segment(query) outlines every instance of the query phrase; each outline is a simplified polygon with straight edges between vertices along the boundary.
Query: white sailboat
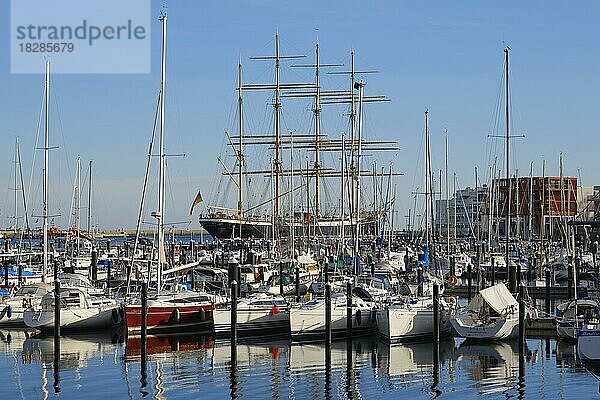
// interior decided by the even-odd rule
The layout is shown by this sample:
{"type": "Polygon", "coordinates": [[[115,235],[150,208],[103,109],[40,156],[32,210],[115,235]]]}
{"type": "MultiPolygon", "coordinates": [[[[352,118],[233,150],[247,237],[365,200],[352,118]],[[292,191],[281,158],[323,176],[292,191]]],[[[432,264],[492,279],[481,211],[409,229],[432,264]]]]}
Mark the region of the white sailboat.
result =
{"type": "MultiPolygon", "coordinates": [[[[303,304],[297,307],[292,307],[290,311],[290,325],[292,340],[317,339],[321,339],[325,337],[325,298],[318,298],[303,304]]],[[[376,324],[374,320],[375,307],[374,303],[363,300],[357,296],[352,296],[352,316],[353,336],[358,336],[370,334],[376,331],[376,324]]],[[[347,302],[346,295],[341,293],[331,294],[331,327],[332,337],[341,336],[346,335],[347,323],[347,302]]]]}
{"type": "MultiPolygon", "coordinates": [[[[263,293],[257,293],[237,301],[237,328],[239,336],[271,336],[281,334],[289,333],[290,327],[290,314],[288,305],[283,297],[270,295],[263,293]]],[[[214,327],[216,337],[227,337],[231,335],[231,304],[229,307],[217,308],[213,311],[214,327]]]]}
{"type": "Polygon", "coordinates": [[[578,299],[565,302],[556,307],[556,330],[557,334],[560,338],[576,340],[578,332],[583,325],[588,325],[594,322],[600,321],[600,305],[597,299],[578,299]]]}
{"type": "Polygon", "coordinates": [[[48,293],[51,293],[53,289],[50,284],[39,283],[35,284],[25,285],[16,290],[14,294],[9,297],[3,299],[0,303],[0,327],[11,327],[24,326],[23,315],[26,309],[38,308],[41,303],[42,297],[48,293]]]}
{"type": "MultiPolygon", "coordinates": [[[[80,288],[72,287],[60,290],[60,322],[61,330],[72,330],[70,331],[105,329],[114,327],[123,324],[125,315],[123,308],[115,300],[102,295],[94,295],[80,288]]],[[[49,292],[42,298],[41,308],[36,310],[32,309],[26,310],[23,314],[25,324],[29,327],[45,331],[53,331],[55,324],[55,292],[49,292]]]]}
{"type": "Polygon", "coordinates": [[[596,323],[594,324],[584,324],[579,331],[577,338],[577,351],[582,360],[593,363],[600,363],[600,324],[596,323]]]}
{"type": "MultiPolygon", "coordinates": [[[[377,311],[377,324],[380,334],[386,339],[391,342],[419,339],[431,337],[434,331],[433,318],[433,296],[423,296],[403,299],[402,298],[377,311]]],[[[440,335],[448,334],[451,326],[449,320],[452,314],[450,306],[442,299],[440,299],[440,314],[439,319],[440,335]]]]}
{"type": "Polygon", "coordinates": [[[519,306],[517,301],[502,282],[491,287],[482,290],[474,297],[466,308],[463,313],[451,319],[452,326],[461,337],[476,339],[499,340],[512,338],[518,335],[519,311],[519,306]]]}

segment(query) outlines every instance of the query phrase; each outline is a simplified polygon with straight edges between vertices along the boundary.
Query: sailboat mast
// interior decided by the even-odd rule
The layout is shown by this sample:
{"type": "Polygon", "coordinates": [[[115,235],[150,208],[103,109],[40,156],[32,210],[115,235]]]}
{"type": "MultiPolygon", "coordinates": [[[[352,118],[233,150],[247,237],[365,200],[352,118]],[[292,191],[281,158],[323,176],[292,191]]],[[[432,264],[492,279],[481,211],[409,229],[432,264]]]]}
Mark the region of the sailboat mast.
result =
{"type": "Polygon", "coordinates": [[[275,158],[274,162],[275,182],[275,197],[274,222],[273,229],[276,230],[276,225],[280,215],[280,187],[281,165],[281,157],[280,153],[281,141],[281,129],[280,124],[281,114],[280,65],[280,61],[279,38],[278,31],[276,31],[275,41],[276,49],[276,57],[275,55],[276,66],[275,105],[275,158]]]}
{"type": "Polygon", "coordinates": [[[454,219],[453,236],[454,242],[456,245],[457,241],[457,201],[456,180],[456,173],[454,173],[453,176],[453,180],[454,206],[454,219]]]}
{"type": "Polygon", "coordinates": [[[13,227],[13,231],[15,238],[17,234],[18,218],[18,172],[17,168],[18,146],[18,137],[16,137],[15,140],[14,166],[14,206],[13,227]]]}
{"type": "Polygon", "coordinates": [[[492,234],[492,230],[494,215],[494,200],[493,202],[494,194],[495,161],[494,164],[490,166],[489,173],[489,184],[487,192],[487,205],[488,209],[487,232],[487,250],[491,253],[492,234]]]}
{"type": "Polygon", "coordinates": [[[290,154],[290,186],[292,189],[290,196],[291,219],[290,223],[291,227],[290,233],[291,239],[291,256],[292,264],[295,268],[295,252],[296,254],[295,247],[295,203],[293,190],[294,186],[294,141],[292,135],[291,139],[290,154]]]}
{"type": "Polygon", "coordinates": [[[424,170],[425,174],[424,178],[425,180],[424,185],[425,183],[425,211],[424,215],[425,223],[425,245],[429,247],[430,241],[429,212],[429,189],[430,185],[429,174],[429,138],[428,115],[428,111],[425,111],[425,153],[424,162],[425,166],[424,170]]]}
{"type": "Polygon", "coordinates": [[[166,76],[166,57],[167,23],[167,15],[162,13],[160,19],[162,23],[162,53],[161,76],[161,96],[159,154],[159,170],[158,205],[158,210],[156,214],[158,230],[158,255],[157,278],[157,289],[160,293],[162,281],[162,264],[165,262],[164,257],[164,215],[165,169],[164,139],[165,129],[165,98],[166,76]]]}
{"type": "Polygon", "coordinates": [[[354,244],[354,274],[359,276],[359,261],[360,217],[360,205],[361,183],[361,172],[362,150],[363,111],[363,95],[365,84],[366,83],[360,82],[355,84],[355,86],[359,91],[359,104],[358,127],[358,149],[356,165],[356,205],[355,203],[356,211],[355,216],[356,220],[354,244]]]}
{"type": "Polygon", "coordinates": [[[81,163],[80,156],[78,156],[77,159],[77,201],[76,216],[76,220],[75,227],[77,231],[76,234],[76,251],[79,255],[80,245],[80,236],[79,229],[80,231],[81,209],[81,163]]]}
{"type": "Polygon", "coordinates": [[[319,44],[318,39],[317,38],[316,47],[316,61],[315,65],[316,81],[315,110],[314,108],[315,120],[315,160],[314,164],[315,174],[315,224],[317,224],[320,213],[320,144],[319,140],[320,132],[320,74],[319,44]]]}
{"type": "MultiPolygon", "coordinates": [[[[345,136],[343,133],[341,136],[341,181],[340,204],[340,245],[340,254],[343,258],[344,254],[345,242],[345,236],[344,217],[345,219],[344,210],[344,202],[345,198],[344,194],[345,188],[346,167],[345,162],[345,152],[346,154],[345,145],[345,136]]],[[[292,169],[293,172],[293,166],[292,169]]]]}
{"type": "Polygon", "coordinates": [[[350,166],[348,176],[349,174],[350,194],[350,222],[352,225],[357,218],[358,218],[356,214],[356,197],[355,186],[353,182],[355,171],[355,121],[356,117],[355,104],[355,95],[354,91],[355,81],[354,51],[354,49],[351,52],[351,88],[350,92],[351,96],[351,106],[349,118],[350,120],[350,166]]]}
{"type": "Polygon", "coordinates": [[[92,160],[90,160],[89,163],[89,176],[88,195],[88,199],[87,220],[87,233],[90,238],[92,237],[91,234],[91,227],[92,205],[92,160]]]}
{"type": "MultiPolygon", "coordinates": [[[[238,113],[239,111],[238,120],[239,124],[238,128],[239,136],[238,161],[238,207],[239,229],[240,240],[242,237],[243,203],[243,130],[243,107],[242,84],[242,65],[240,60],[238,67],[238,113]]],[[[242,262],[241,258],[239,262],[242,262]]]]}
{"type": "Polygon", "coordinates": [[[50,61],[46,59],[45,72],[46,76],[45,81],[45,118],[44,141],[44,157],[43,190],[43,254],[42,277],[42,282],[47,283],[47,273],[49,266],[48,245],[48,166],[49,156],[48,158],[49,146],[49,109],[50,87],[50,61]]]}
{"type": "Polygon", "coordinates": [[[510,149],[509,145],[510,133],[510,116],[509,112],[510,108],[509,89],[509,46],[504,49],[505,55],[505,76],[506,98],[505,105],[506,127],[506,150],[506,170],[505,172],[507,189],[506,206],[505,240],[505,257],[508,270],[509,280],[509,287],[511,292],[515,294],[516,288],[516,282],[513,267],[510,265],[509,258],[510,225],[511,225],[510,217],[511,199],[510,165],[509,162],[510,155],[509,154],[510,149]]]}
{"type": "Polygon", "coordinates": [[[449,258],[450,254],[450,211],[449,206],[450,208],[449,200],[450,202],[449,193],[449,182],[448,177],[449,179],[448,170],[448,132],[446,128],[445,133],[445,181],[446,203],[446,242],[447,240],[446,247],[446,254],[449,258]]]}
{"type": "Polygon", "coordinates": [[[529,184],[529,200],[528,233],[528,240],[532,241],[532,226],[533,204],[533,167],[534,163],[532,160],[530,165],[529,184]]]}

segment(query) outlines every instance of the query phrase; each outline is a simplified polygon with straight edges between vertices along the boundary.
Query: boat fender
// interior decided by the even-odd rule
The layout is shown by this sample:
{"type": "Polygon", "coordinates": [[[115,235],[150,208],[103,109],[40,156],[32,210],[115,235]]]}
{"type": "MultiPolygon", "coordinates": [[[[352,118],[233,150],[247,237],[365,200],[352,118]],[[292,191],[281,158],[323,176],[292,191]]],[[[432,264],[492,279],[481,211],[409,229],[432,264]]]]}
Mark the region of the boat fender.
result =
{"type": "Polygon", "coordinates": [[[531,316],[527,313],[525,317],[525,321],[527,326],[530,327],[532,326],[532,321],[531,316]]]}
{"type": "Polygon", "coordinates": [[[377,314],[376,310],[372,309],[370,314],[371,316],[371,320],[372,322],[376,322],[377,318],[377,314]]]}
{"type": "Polygon", "coordinates": [[[137,267],[136,270],[135,274],[136,280],[140,280],[142,276],[142,273],[141,272],[137,267]]]}
{"type": "Polygon", "coordinates": [[[275,315],[279,314],[280,310],[278,306],[276,305],[275,304],[272,308],[271,313],[273,315],[275,315]]]}
{"type": "Polygon", "coordinates": [[[114,324],[118,324],[119,322],[119,317],[117,309],[115,309],[117,308],[113,309],[111,315],[112,321],[114,324]]]}
{"type": "Polygon", "coordinates": [[[204,308],[200,308],[199,311],[199,318],[201,322],[207,321],[206,320],[206,310],[205,312],[204,308]]]}
{"type": "Polygon", "coordinates": [[[123,307],[121,306],[119,309],[119,315],[122,321],[123,320],[125,319],[125,312],[123,307]]]}
{"type": "Polygon", "coordinates": [[[12,306],[10,305],[9,304],[6,308],[6,314],[9,319],[12,317],[12,306]]]}
{"type": "Polygon", "coordinates": [[[180,321],[180,312],[178,308],[177,308],[172,311],[170,320],[176,323],[180,321]]]}
{"type": "Polygon", "coordinates": [[[456,275],[450,275],[447,280],[451,287],[458,285],[458,279],[456,275]]]}
{"type": "Polygon", "coordinates": [[[360,326],[362,322],[362,317],[361,312],[362,311],[358,310],[356,312],[356,319],[357,325],[359,325],[360,326]]]}

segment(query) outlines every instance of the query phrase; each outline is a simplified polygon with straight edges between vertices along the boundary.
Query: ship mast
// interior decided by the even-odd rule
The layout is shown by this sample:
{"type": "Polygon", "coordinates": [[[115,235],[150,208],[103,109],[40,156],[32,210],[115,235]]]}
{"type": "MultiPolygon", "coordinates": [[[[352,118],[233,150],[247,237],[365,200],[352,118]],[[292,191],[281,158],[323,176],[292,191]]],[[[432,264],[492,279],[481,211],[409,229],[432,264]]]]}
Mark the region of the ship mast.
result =
{"type": "Polygon", "coordinates": [[[18,171],[17,167],[18,153],[19,140],[16,136],[15,143],[14,169],[14,203],[15,207],[13,221],[14,219],[13,231],[15,239],[17,234],[18,228],[18,171]]]}
{"type": "MultiPolygon", "coordinates": [[[[240,239],[242,239],[243,201],[243,125],[243,108],[242,85],[242,69],[241,58],[238,65],[238,113],[239,111],[238,120],[239,144],[237,157],[238,159],[238,205],[237,207],[239,223],[239,233],[240,239]]],[[[240,264],[242,261],[240,258],[240,264]]]]}
{"type": "Polygon", "coordinates": [[[510,124],[509,113],[510,106],[509,91],[509,52],[510,48],[506,47],[504,51],[505,53],[505,77],[506,97],[505,106],[506,128],[505,144],[506,146],[506,161],[505,172],[507,189],[506,206],[505,240],[505,257],[507,268],[508,268],[509,288],[512,293],[515,293],[516,289],[516,279],[514,268],[510,265],[509,258],[510,227],[511,223],[510,209],[511,207],[511,191],[509,155],[510,124]]]}
{"type": "Polygon", "coordinates": [[[43,255],[42,278],[42,283],[47,283],[47,272],[49,267],[48,246],[48,175],[48,163],[49,159],[48,155],[49,147],[49,110],[50,88],[50,61],[46,59],[46,65],[45,72],[46,76],[45,83],[45,118],[44,141],[44,151],[43,196],[43,255]]]}
{"type": "Polygon", "coordinates": [[[275,158],[274,162],[275,182],[275,198],[274,221],[273,230],[276,231],[276,226],[279,219],[281,210],[280,207],[280,189],[281,167],[281,128],[280,124],[281,114],[281,96],[280,73],[280,62],[279,39],[278,31],[277,29],[275,39],[276,54],[275,56],[276,72],[275,95],[275,158]]]}
{"type": "MultiPolygon", "coordinates": [[[[315,62],[316,80],[315,109],[314,108],[315,120],[315,159],[314,163],[315,183],[315,224],[316,224],[320,215],[320,182],[319,178],[320,172],[320,146],[319,142],[320,128],[320,93],[321,95],[320,86],[320,80],[319,43],[317,38],[316,47],[316,64],[315,62]]],[[[315,234],[317,233],[315,226],[315,234]]]]}
{"type": "Polygon", "coordinates": [[[430,238],[429,213],[429,203],[430,187],[429,164],[429,138],[428,115],[428,111],[425,111],[425,158],[424,156],[425,164],[425,169],[424,167],[425,175],[425,180],[424,184],[425,190],[425,244],[429,248],[430,242],[430,238]]]}
{"type": "Polygon", "coordinates": [[[446,204],[446,255],[449,261],[450,253],[450,212],[449,193],[448,156],[448,132],[445,128],[445,182],[446,204]]]}
{"type": "Polygon", "coordinates": [[[76,213],[75,217],[76,219],[75,228],[77,229],[76,236],[76,254],[79,255],[80,245],[80,235],[79,231],[80,227],[81,211],[81,160],[79,155],[77,158],[77,197],[76,201],[77,201],[76,213]]]}
{"type": "Polygon", "coordinates": [[[162,283],[162,265],[165,261],[164,236],[164,212],[165,190],[165,160],[164,145],[165,123],[165,99],[166,77],[166,57],[167,23],[167,17],[166,13],[162,13],[159,19],[162,23],[162,47],[161,82],[160,126],[159,145],[159,167],[158,202],[158,209],[155,215],[157,220],[158,232],[158,254],[157,277],[157,291],[160,292],[162,283]]]}
{"type": "Polygon", "coordinates": [[[88,196],[88,200],[87,221],[87,229],[88,237],[92,239],[93,236],[91,232],[91,228],[92,206],[92,160],[90,160],[89,163],[89,175],[88,196]]]}
{"type": "Polygon", "coordinates": [[[361,180],[362,152],[363,114],[363,98],[365,83],[361,82],[355,83],[355,87],[359,92],[359,106],[358,129],[358,148],[356,164],[357,169],[356,174],[356,186],[355,190],[356,196],[356,202],[355,207],[356,211],[355,218],[354,252],[353,256],[354,266],[354,273],[356,276],[360,275],[359,266],[359,256],[360,248],[359,244],[360,234],[360,202],[361,180]]]}

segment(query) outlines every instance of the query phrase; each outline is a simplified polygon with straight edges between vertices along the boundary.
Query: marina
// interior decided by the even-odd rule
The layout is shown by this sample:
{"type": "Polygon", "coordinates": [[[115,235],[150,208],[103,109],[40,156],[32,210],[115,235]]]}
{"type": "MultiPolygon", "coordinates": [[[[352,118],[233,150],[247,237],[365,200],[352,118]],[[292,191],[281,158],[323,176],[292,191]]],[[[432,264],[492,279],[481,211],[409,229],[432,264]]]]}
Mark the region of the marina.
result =
{"type": "MultiPolygon", "coordinates": [[[[14,98],[41,95],[41,104],[26,103],[33,115],[38,107],[37,132],[15,137],[4,160],[11,171],[0,170],[0,183],[8,187],[0,212],[0,399],[66,398],[355,399],[411,397],[417,399],[595,398],[600,391],[600,183],[589,147],[547,123],[562,114],[542,111],[534,104],[551,97],[546,87],[538,94],[530,85],[552,69],[533,74],[524,69],[538,64],[534,50],[518,51],[518,43],[530,39],[533,32],[515,35],[517,51],[504,41],[456,56],[455,62],[478,70],[471,75],[449,64],[459,80],[436,72],[432,78],[414,60],[430,57],[424,47],[400,58],[385,48],[389,39],[362,38],[399,29],[386,10],[408,23],[398,5],[365,8],[366,26],[349,14],[359,34],[341,40],[338,10],[325,3],[336,29],[305,15],[280,26],[269,13],[241,6],[261,21],[260,28],[243,20],[220,35],[192,42],[187,32],[211,36],[220,18],[190,20],[202,7],[136,2],[137,10],[110,0],[92,7],[66,0],[75,19],[83,15],[83,26],[36,25],[45,6],[11,2],[11,77],[0,81],[23,82],[14,98]],[[111,87],[111,107],[99,121],[86,114],[77,81],[111,87]],[[497,82],[490,125],[483,130],[480,103],[494,97],[494,78],[497,82]],[[51,31],[75,43],[14,43],[25,38],[53,40],[51,31]],[[441,86],[423,91],[413,86],[412,75],[441,86]],[[443,102],[444,85],[464,85],[443,102]],[[98,134],[64,138],[85,126],[98,134]],[[489,53],[497,58],[478,65],[474,57],[489,53]],[[129,13],[132,17],[122,26],[116,20],[129,13]],[[543,120],[529,120],[529,113],[545,115],[543,120]],[[45,56],[35,59],[34,44],[45,56]],[[411,75],[404,75],[404,65],[411,65],[411,75]],[[275,27],[262,37],[265,24],[275,27]]],[[[441,31],[479,32],[498,23],[476,24],[463,20],[460,29],[443,25],[441,31]]],[[[18,120],[7,112],[11,130],[18,120]]],[[[445,35],[427,31],[438,42],[445,35]]],[[[467,42],[483,40],[469,33],[467,42]]],[[[418,17],[424,27],[436,24],[418,17]]],[[[425,43],[423,36],[406,42],[425,43]]]]}

